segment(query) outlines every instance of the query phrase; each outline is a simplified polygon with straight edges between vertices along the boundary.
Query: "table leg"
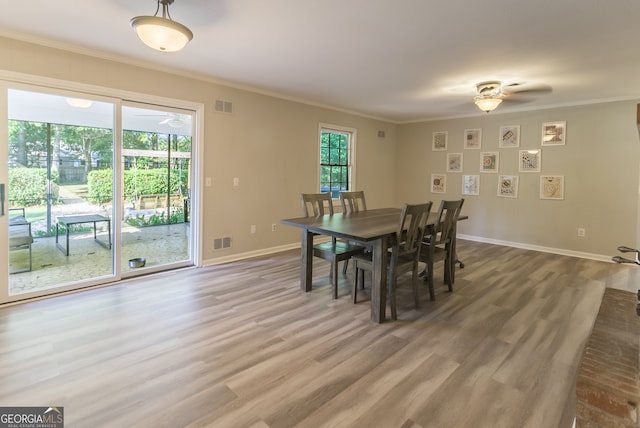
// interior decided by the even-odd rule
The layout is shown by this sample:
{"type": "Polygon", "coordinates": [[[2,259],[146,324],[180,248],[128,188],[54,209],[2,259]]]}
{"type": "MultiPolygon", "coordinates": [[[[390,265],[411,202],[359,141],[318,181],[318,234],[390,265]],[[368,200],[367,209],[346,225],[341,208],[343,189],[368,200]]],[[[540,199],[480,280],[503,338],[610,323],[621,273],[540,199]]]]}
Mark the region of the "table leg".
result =
{"type": "Polygon", "coordinates": [[[383,237],[373,242],[372,255],[372,262],[373,266],[372,277],[371,306],[371,319],[373,322],[380,323],[384,322],[386,315],[386,292],[388,256],[387,251],[387,238],[383,237]]]}
{"type": "Polygon", "coordinates": [[[301,272],[300,287],[302,291],[308,292],[312,290],[312,275],[313,253],[313,233],[307,230],[302,230],[301,247],[301,272]]]}

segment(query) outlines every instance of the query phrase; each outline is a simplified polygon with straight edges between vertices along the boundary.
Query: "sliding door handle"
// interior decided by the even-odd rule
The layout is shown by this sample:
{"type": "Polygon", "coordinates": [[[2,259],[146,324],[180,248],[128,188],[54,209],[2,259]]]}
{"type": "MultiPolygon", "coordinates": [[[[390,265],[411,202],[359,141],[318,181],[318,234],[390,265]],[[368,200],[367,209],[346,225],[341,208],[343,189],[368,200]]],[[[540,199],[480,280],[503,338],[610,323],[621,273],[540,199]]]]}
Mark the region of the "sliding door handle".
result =
{"type": "Polygon", "coordinates": [[[5,214],[5,185],[6,184],[2,183],[0,185],[0,216],[4,216],[5,214]]]}

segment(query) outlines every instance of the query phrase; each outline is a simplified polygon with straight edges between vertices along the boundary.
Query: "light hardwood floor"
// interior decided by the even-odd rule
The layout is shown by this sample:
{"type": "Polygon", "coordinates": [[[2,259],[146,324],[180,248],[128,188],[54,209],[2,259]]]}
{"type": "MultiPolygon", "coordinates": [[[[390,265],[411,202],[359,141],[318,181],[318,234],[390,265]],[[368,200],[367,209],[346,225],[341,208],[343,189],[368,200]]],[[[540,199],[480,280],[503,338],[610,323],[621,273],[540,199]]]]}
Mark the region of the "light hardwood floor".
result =
{"type": "MultiPolygon", "coordinates": [[[[353,306],[348,295],[353,274],[340,278],[340,299],[332,300],[326,261],[314,260],[314,291],[305,294],[299,290],[299,250],[213,267],[178,271],[103,288],[0,309],[0,406],[64,406],[66,427],[370,427],[570,427],[573,419],[575,372],[606,286],[626,289],[639,283],[637,268],[460,240],[458,251],[466,266],[458,270],[453,294],[438,284],[435,302],[429,302],[426,287],[422,288],[422,306],[415,311],[408,277],[399,284],[398,321],[375,325],[369,319],[368,291],[359,293],[359,303],[353,306]]],[[[442,281],[441,267],[435,275],[442,281]]]]}

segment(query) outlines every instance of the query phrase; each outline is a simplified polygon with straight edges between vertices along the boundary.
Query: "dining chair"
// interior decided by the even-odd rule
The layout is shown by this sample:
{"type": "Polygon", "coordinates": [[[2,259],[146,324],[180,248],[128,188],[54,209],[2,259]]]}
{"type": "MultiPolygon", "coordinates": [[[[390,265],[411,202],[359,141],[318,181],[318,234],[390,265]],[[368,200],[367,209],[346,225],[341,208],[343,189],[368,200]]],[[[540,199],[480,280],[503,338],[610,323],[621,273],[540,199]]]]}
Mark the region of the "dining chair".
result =
{"type": "MultiPolygon", "coordinates": [[[[330,274],[334,300],[338,298],[338,263],[341,261],[347,261],[354,255],[364,252],[365,247],[350,242],[339,240],[332,236],[331,241],[320,243],[313,246],[313,256],[329,261],[331,263],[330,274]]],[[[334,210],[330,193],[324,193],[312,194],[302,193],[301,199],[304,217],[318,217],[327,214],[334,215],[334,210]]]]}
{"type": "Polygon", "coordinates": [[[427,264],[426,265],[422,275],[427,283],[431,300],[435,300],[435,291],[433,273],[435,263],[442,260],[444,261],[444,281],[448,286],[449,291],[453,291],[456,257],[455,251],[456,227],[458,219],[464,200],[464,199],[449,201],[441,201],[433,227],[429,228],[423,239],[419,255],[419,261],[427,264]]]}
{"type": "MultiPolygon", "coordinates": [[[[344,214],[349,214],[368,210],[367,209],[364,191],[340,191],[339,194],[342,212],[344,214]]],[[[343,274],[346,275],[348,267],[349,259],[347,259],[343,265],[343,274]]],[[[371,246],[365,246],[367,251],[371,251],[371,246]]]]}
{"type": "Polygon", "coordinates": [[[343,213],[346,214],[363,211],[367,211],[365,196],[363,191],[341,191],[339,194],[342,210],[343,213]]]}
{"type": "MultiPolygon", "coordinates": [[[[399,224],[391,244],[388,270],[387,285],[392,320],[397,320],[396,297],[396,287],[398,277],[412,271],[412,283],[415,306],[419,306],[418,279],[418,259],[426,225],[432,203],[432,201],[422,204],[405,204],[400,215],[399,224]]],[[[364,270],[373,271],[372,253],[363,253],[352,256],[356,273],[352,288],[353,303],[357,303],[357,287],[364,285],[364,270]]]]}

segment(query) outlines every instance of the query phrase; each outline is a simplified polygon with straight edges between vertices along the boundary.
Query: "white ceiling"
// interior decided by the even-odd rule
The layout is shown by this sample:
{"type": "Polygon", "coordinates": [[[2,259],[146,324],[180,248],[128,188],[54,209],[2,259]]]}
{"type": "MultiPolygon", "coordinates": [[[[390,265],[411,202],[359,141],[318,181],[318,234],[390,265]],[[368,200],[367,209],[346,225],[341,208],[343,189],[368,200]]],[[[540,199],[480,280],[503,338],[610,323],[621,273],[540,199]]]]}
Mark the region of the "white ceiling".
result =
{"type": "Polygon", "coordinates": [[[496,79],[509,84],[550,85],[552,92],[518,94],[500,105],[496,113],[613,100],[640,98],[640,0],[218,0],[178,0],[169,8],[173,19],[191,28],[195,39],[180,53],[160,53],[143,46],[129,25],[131,17],[154,14],[157,0],[5,0],[0,17],[0,34],[54,46],[203,77],[231,85],[399,122],[482,114],[471,101],[477,82],[496,79]]]}

